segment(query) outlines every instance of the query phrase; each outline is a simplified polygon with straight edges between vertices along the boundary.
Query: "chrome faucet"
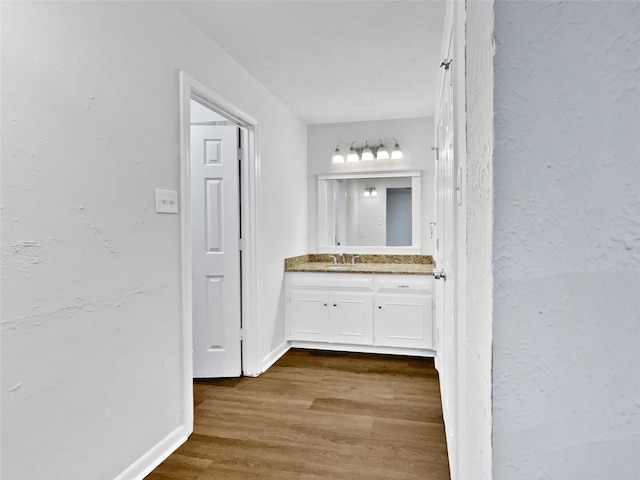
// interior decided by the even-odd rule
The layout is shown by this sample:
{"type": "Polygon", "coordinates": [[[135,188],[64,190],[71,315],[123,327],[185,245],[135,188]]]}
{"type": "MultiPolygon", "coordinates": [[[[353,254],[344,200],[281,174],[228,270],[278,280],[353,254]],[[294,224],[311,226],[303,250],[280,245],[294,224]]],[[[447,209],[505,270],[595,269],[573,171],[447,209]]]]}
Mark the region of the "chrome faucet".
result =
{"type": "Polygon", "coordinates": [[[355,259],[358,258],[362,258],[362,256],[360,255],[353,255],[351,258],[351,264],[355,265],[356,264],[355,259]]]}
{"type": "Polygon", "coordinates": [[[337,264],[337,260],[336,256],[332,255],[328,256],[332,259],[332,262],[334,265],[337,264]]]}
{"type": "Polygon", "coordinates": [[[346,263],[345,257],[344,253],[340,253],[338,256],[341,258],[341,262],[339,262],[343,264],[346,263]]]}

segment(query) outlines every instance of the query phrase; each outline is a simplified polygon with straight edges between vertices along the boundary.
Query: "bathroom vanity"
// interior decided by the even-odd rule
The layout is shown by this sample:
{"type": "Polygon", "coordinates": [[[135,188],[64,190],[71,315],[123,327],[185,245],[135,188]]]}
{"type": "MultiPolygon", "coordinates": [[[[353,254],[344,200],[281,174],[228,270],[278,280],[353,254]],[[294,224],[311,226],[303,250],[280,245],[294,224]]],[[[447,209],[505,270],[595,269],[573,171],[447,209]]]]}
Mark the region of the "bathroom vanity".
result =
{"type": "Polygon", "coordinates": [[[362,352],[424,356],[435,356],[437,331],[434,327],[434,296],[433,257],[421,254],[421,171],[387,171],[383,172],[347,172],[318,175],[318,253],[285,259],[286,331],[287,339],[293,347],[362,352]]]}
{"type": "Polygon", "coordinates": [[[426,356],[435,356],[433,319],[433,262],[431,256],[413,255],[347,255],[342,257],[324,254],[300,256],[285,260],[287,338],[293,347],[348,351],[426,356]]]}

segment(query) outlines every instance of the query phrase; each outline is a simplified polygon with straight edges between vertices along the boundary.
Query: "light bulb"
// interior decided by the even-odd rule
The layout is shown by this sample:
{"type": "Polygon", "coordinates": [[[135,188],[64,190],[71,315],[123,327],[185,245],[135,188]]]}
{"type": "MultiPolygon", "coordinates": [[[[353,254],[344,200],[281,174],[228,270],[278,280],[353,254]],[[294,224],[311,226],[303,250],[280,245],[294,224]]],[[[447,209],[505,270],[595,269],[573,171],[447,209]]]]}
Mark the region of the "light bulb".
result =
{"type": "Polygon", "coordinates": [[[358,162],[360,159],[358,153],[353,149],[351,149],[348,154],[347,157],[347,163],[351,163],[358,162]]]}
{"type": "Polygon", "coordinates": [[[334,164],[345,163],[345,159],[342,153],[337,149],[336,149],[332,158],[332,163],[334,164]]]}
{"type": "Polygon", "coordinates": [[[389,151],[384,145],[377,149],[377,154],[376,156],[377,160],[388,160],[389,158],[389,151]]]}
{"type": "Polygon", "coordinates": [[[393,149],[391,155],[391,159],[394,160],[399,160],[403,158],[403,153],[398,143],[397,142],[393,149]]]}
{"type": "Polygon", "coordinates": [[[362,151],[361,156],[361,160],[364,161],[372,161],[374,158],[373,152],[372,152],[371,148],[368,147],[368,144],[365,144],[365,148],[362,151]]]}

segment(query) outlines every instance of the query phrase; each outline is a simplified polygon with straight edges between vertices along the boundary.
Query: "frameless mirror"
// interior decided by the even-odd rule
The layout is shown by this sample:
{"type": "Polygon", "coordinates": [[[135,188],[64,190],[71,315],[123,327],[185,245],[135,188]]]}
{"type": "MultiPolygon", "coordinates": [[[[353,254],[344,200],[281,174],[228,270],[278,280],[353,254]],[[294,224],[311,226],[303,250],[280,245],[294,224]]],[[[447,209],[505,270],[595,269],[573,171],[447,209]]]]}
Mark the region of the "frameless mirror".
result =
{"type": "Polygon", "coordinates": [[[319,248],[321,253],[356,251],[366,253],[370,252],[420,253],[420,171],[409,172],[385,172],[318,176],[319,234],[319,248]]]}

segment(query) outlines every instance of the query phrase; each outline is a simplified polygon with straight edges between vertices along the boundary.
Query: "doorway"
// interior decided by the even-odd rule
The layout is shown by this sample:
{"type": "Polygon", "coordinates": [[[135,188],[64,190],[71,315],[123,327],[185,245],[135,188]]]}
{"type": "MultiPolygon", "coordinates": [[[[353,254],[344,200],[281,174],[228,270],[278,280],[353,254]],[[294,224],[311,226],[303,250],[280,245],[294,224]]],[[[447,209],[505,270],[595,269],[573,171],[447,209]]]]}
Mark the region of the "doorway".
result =
{"type": "Polygon", "coordinates": [[[410,187],[406,188],[386,188],[386,246],[412,246],[412,192],[410,187]]]}
{"type": "Polygon", "coordinates": [[[256,152],[257,122],[203,84],[181,71],[181,176],[183,321],[186,406],[192,404],[192,378],[197,377],[229,377],[257,372],[255,304],[256,280],[256,197],[258,158],[256,152]]]}

